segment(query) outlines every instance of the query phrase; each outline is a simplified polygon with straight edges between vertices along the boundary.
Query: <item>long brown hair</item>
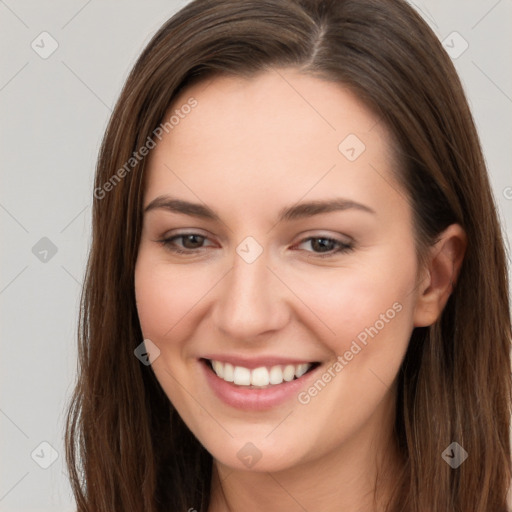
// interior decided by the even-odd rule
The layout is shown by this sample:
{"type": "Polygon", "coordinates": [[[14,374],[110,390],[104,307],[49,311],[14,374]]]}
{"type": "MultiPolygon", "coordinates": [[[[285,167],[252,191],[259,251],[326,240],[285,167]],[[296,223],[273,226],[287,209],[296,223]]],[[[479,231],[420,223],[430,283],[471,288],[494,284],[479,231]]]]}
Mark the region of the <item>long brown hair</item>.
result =
{"type": "Polygon", "coordinates": [[[158,383],[150,366],[142,365],[133,352],[142,341],[134,294],[134,269],[140,239],[145,158],[134,159],[134,153],[146,144],[176,96],[188,85],[219,73],[250,77],[269,68],[292,67],[319,78],[344,84],[377,113],[394,135],[402,164],[397,173],[413,208],[419,261],[439,233],[453,222],[463,225],[469,241],[458,282],[439,320],[432,326],[414,329],[398,379],[398,397],[395,426],[397,442],[405,461],[389,507],[389,512],[504,512],[511,475],[510,445],[511,381],[510,349],[511,333],[505,251],[486,169],[474,123],[453,64],[430,28],[404,0],[196,0],[184,7],[161,27],[141,54],[129,76],[113,112],[99,154],[95,182],[92,241],[83,292],[79,336],[78,378],[69,406],[65,436],[67,464],[79,512],[208,510],[212,459],[182,421],[158,383]],[[454,441],[469,453],[467,460],[455,470],[445,463],[441,453],[454,441]]]}

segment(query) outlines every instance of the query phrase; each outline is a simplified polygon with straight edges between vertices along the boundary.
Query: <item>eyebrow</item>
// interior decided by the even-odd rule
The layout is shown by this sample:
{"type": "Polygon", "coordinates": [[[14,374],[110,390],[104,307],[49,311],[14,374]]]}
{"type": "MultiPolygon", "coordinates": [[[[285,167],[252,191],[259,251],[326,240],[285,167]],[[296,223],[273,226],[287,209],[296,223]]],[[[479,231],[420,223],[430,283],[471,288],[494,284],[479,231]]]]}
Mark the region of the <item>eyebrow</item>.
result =
{"type": "MultiPolygon", "coordinates": [[[[278,221],[290,221],[310,217],[321,214],[352,209],[354,209],[373,214],[377,214],[372,208],[354,201],[342,198],[337,198],[328,200],[318,200],[300,203],[281,209],[278,215],[278,221]]],[[[221,221],[220,216],[214,211],[204,204],[195,203],[163,195],[165,196],[159,196],[153,200],[145,207],[144,212],[160,209],[183,214],[203,219],[215,221],[221,221]]]]}

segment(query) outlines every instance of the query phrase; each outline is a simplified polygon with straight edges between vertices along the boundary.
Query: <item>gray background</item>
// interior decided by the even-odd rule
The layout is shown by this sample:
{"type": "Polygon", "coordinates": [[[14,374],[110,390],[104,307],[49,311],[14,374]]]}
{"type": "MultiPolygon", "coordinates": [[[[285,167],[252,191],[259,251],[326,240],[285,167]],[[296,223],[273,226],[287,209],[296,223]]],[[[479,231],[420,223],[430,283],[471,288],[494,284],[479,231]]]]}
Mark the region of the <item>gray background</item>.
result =
{"type": "MultiPolygon", "coordinates": [[[[136,57],[163,22],[187,2],[169,1],[58,0],[51,2],[31,0],[0,0],[0,45],[2,52],[0,83],[2,183],[0,191],[0,219],[3,235],[0,279],[1,323],[1,369],[0,426],[1,432],[0,511],[73,511],[73,502],[64,464],[63,437],[64,409],[73,386],[76,367],[76,331],[78,300],[90,239],[90,217],[94,167],[99,145],[114,103],[136,57]],[[54,53],[42,59],[51,48],[52,39],[39,35],[46,30],[59,45],[54,53]],[[52,462],[50,447],[40,443],[48,442],[59,456],[46,470],[42,467],[52,462]]],[[[470,46],[454,60],[464,84],[479,130],[505,234],[512,240],[512,176],[511,170],[512,118],[512,0],[419,0],[413,3],[454,56],[470,46]]]]}

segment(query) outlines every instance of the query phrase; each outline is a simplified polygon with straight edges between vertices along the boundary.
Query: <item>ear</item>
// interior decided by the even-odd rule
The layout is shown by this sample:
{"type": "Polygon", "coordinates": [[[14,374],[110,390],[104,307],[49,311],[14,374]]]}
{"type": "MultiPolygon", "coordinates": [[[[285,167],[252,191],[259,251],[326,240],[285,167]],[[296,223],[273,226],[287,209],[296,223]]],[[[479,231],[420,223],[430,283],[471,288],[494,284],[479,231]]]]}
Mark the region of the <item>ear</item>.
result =
{"type": "Polygon", "coordinates": [[[454,288],[463,260],[467,245],[467,237],[462,227],[458,224],[453,224],[444,230],[435,245],[431,248],[426,269],[424,269],[425,276],[421,281],[418,289],[414,314],[414,327],[422,327],[432,325],[440,316],[454,288]]]}

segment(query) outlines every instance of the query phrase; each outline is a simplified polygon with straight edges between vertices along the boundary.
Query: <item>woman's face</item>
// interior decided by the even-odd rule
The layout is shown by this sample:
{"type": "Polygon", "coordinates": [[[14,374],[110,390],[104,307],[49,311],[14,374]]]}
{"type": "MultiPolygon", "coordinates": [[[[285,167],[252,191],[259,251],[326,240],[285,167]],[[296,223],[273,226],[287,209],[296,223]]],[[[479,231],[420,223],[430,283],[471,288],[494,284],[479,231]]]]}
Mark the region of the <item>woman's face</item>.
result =
{"type": "Polygon", "coordinates": [[[390,149],[391,139],[380,121],[344,87],[290,70],[269,71],[251,79],[220,77],[184,90],[167,115],[175,114],[173,126],[150,153],[144,200],[144,225],[135,273],[136,298],[142,332],[161,352],[151,365],[159,383],[189,428],[219,463],[233,468],[269,471],[291,468],[316,459],[369,451],[372,440],[389,434],[394,415],[395,379],[415,323],[417,261],[415,251],[411,210],[405,193],[393,177],[395,165],[390,149]]]}

